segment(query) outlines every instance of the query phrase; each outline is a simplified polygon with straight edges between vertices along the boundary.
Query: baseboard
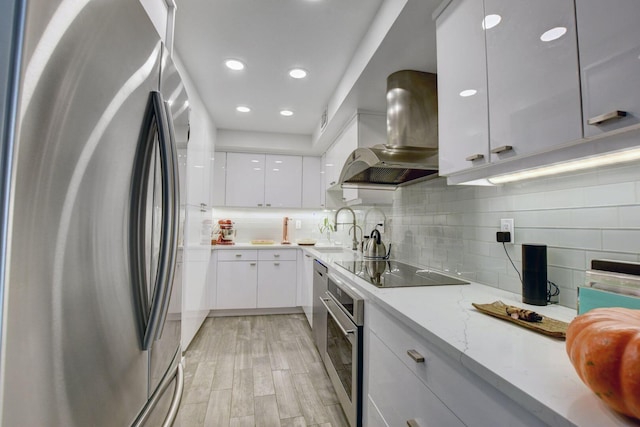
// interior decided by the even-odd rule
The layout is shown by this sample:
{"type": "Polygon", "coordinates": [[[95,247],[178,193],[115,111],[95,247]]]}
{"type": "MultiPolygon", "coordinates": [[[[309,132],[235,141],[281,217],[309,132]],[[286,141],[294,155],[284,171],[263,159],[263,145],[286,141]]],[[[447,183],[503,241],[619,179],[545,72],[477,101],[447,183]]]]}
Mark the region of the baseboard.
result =
{"type": "Polygon", "coordinates": [[[221,317],[240,316],[263,315],[288,314],[299,314],[304,313],[302,307],[285,307],[281,308],[269,308],[247,309],[235,309],[213,310],[210,311],[207,317],[221,317]]]}

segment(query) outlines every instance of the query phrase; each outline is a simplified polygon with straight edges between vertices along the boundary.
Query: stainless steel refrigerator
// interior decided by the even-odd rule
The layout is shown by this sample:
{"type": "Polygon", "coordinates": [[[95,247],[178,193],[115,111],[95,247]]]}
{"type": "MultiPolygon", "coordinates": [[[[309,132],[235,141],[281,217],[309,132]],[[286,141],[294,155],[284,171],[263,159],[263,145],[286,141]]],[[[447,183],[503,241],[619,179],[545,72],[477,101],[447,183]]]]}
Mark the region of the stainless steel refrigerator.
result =
{"type": "Polygon", "coordinates": [[[188,99],[179,75],[139,0],[3,0],[0,21],[0,278],[1,313],[0,418],[1,426],[84,426],[171,425],[179,406],[183,384],[180,344],[180,306],[172,286],[178,245],[179,197],[176,139],[186,141],[188,129],[188,99]]]}

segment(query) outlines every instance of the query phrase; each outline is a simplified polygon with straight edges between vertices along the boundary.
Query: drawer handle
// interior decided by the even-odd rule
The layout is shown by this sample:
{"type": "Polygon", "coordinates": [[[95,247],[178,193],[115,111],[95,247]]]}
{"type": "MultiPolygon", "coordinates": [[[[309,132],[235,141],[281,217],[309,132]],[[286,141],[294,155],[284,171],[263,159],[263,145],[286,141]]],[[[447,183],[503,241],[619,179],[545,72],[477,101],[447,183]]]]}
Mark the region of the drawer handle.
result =
{"type": "Polygon", "coordinates": [[[235,254],[235,257],[242,257],[242,254],[235,254]]]}
{"type": "Polygon", "coordinates": [[[269,203],[266,204],[267,207],[271,207],[271,204],[269,203]]]}
{"type": "Polygon", "coordinates": [[[257,206],[262,207],[263,205],[264,204],[261,203],[257,204],[257,206]]]}
{"type": "Polygon", "coordinates": [[[415,419],[412,419],[407,421],[407,426],[410,427],[421,427],[415,419]]]}
{"type": "Polygon", "coordinates": [[[513,149],[513,147],[509,145],[503,145],[505,146],[498,147],[491,150],[491,153],[498,154],[514,150],[513,149]]]}
{"type": "Polygon", "coordinates": [[[274,254],[274,257],[278,258],[279,256],[280,258],[280,254],[274,254]]]}
{"type": "Polygon", "coordinates": [[[606,122],[612,120],[621,118],[627,116],[627,112],[618,110],[617,110],[604,114],[588,119],[588,125],[598,125],[606,122]]]}
{"type": "Polygon", "coordinates": [[[420,353],[415,350],[411,349],[412,350],[408,350],[407,353],[416,363],[423,363],[425,362],[425,358],[420,353]]]}
{"type": "Polygon", "coordinates": [[[252,262],[251,261],[250,266],[256,266],[256,262],[252,262]]]}
{"type": "Polygon", "coordinates": [[[470,156],[469,156],[464,160],[469,161],[473,161],[481,159],[483,159],[485,155],[477,153],[479,154],[474,154],[470,156]]]}
{"type": "Polygon", "coordinates": [[[281,264],[278,262],[274,262],[274,266],[278,266],[281,264]]]}
{"type": "Polygon", "coordinates": [[[332,186],[336,184],[336,181],[332,181],[331,183],[330,181],[330,186],[332,186]]]}

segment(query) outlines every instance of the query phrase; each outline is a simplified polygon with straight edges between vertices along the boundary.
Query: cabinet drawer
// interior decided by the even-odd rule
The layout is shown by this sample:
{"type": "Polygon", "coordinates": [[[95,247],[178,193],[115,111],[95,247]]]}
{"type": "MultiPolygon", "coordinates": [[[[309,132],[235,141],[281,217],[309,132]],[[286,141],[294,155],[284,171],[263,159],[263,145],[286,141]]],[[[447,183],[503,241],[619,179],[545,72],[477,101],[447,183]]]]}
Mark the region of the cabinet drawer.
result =
{"type": "Polygon", "coordinates": [[[367,396],[367,418],[364,422],[364,425],[371,427],[389,427],[380,413],[377,407],[371,398],[371,396],[367,396]]]}
{"type": "Polygon", "coordinates": [[[249,261],[258,259],[257,250],[219,250],[218,255],[218,261],[249,261]]]}
{"type": "Polygon", "coordinates": [[[414,420],[415,424],[422,427],[433,426],[445,427],[454,426],[463,426],[464,424],[398,359],[373,332],[370,336],[370,364],[369,397],[374,404],[379,410],[381,416],[389,426],[406,426],[409,420],[414,420]]]}
{"type": "Polygon", "coordinates": [[[456,360],[446,355],[397,319],[371,303],[367,308],[371,331],[376,334],[407,368],[411,371],[450,409],[466,424],[477,426],[494,426],[498,425],[523,426],[540,425],[541,421],[492,386],[470,371],[456,360]],[[424,357],[424,361],[415,361],[407,352],[414,351],[414,358],[424,357]]]}
{"type": "Polygon", "coordinates": [[[286,249],[282,250],[258,250],[258,260],[263,261],[278,261],[276,260],[285,261],[295,261],[297,258],[297,249],[286,249]]]}

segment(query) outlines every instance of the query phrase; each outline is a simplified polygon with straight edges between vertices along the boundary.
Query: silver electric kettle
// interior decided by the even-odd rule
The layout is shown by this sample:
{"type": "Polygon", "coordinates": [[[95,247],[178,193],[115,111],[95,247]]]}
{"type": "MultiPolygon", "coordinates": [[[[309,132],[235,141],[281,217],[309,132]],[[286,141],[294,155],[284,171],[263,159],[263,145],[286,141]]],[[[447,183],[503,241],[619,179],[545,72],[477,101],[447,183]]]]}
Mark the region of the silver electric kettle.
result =
{"type": "Polygon", "coordinates": [[[388,253],[384,244],[381,239],[381,234],[379,230],[375,229],[370,233],[370,237],[367,241],[363,255],[365,259],[389,259],[390,249],[388,253]]]}

